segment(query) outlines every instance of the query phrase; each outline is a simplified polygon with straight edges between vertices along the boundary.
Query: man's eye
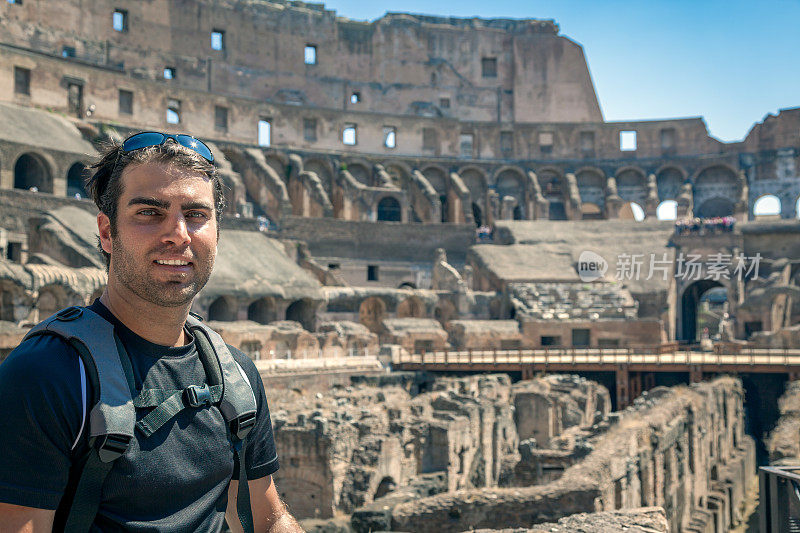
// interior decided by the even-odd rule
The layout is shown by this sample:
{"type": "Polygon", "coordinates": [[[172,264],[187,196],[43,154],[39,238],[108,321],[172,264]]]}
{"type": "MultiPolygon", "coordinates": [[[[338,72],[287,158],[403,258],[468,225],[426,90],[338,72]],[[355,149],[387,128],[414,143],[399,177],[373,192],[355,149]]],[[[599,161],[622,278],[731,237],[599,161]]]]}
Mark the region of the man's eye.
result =
{"type": "Polygon", "coordinates": [[[141,215],[148,216],[154,216],[158,214],[157,210],[151,209],[144,209],[137,212],[141,215]]]}
{"type": "Polygon", "coordinates": [[[206,214],[202,212],[190,212],[186,214],[187,219],[188,218],[207,218],[206,214]]]}

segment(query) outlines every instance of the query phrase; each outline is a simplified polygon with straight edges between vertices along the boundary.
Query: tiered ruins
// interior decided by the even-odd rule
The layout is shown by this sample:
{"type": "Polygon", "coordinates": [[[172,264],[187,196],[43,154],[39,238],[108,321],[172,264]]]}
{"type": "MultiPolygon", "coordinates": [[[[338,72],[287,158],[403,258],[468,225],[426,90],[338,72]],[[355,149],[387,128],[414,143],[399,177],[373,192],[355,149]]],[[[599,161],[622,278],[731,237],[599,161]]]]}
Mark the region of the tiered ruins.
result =
{"type": "MultiPolygon", "coordinates": [[[[602,115],[582,49],[549,20],[465,19],[391,13],[369,23],[345,19],[320,4],[278,0],[63,1],[56,3],[8,1],[0,17],[0,362],[31,326],[64,306],[90,303],[106,286],[105,265],[96,248],[96,208],[86,198],[82,179],[104,144],[143,129],[192,134],[210,144],[228,202],[214,273],[192,308],[256,361],[271,394],[281,465],[278,485],[298,516],[325,521],[319,528],[456,531],[492,527],[616,527],[722,532],[739,520],[744,493],[754,472],[753,443],[744,433],[742,384],[729,378],[674,388],[721,372],[699,362],[672,374],[628,371],[629,358],[580,377],[536,377],[548,364],[503,376],[453,377],[385,372],[407,354],[491,354],[490,361],[533,353],[675,354],[679,344],[722,354],[751,353],[750,370],[735,369],[753,395],[756,372],[773,372],[775,389],[800,372],[790,350],[800,347],[800,208],[800,108],[782,110],[754,125],[741,142],[723,143],[710,136],[702,117],[607,123],[602,115]],[[752,350],[786,359],[759,366],[752,350]]],[[[792,415],[788,410],[766,447],[773,457],[791,456],[792,415]]],[[[750,427],[761,454],[761,433],[750,427]]],[[[771,420],[751,411],[748,420],[771,420]]]]}

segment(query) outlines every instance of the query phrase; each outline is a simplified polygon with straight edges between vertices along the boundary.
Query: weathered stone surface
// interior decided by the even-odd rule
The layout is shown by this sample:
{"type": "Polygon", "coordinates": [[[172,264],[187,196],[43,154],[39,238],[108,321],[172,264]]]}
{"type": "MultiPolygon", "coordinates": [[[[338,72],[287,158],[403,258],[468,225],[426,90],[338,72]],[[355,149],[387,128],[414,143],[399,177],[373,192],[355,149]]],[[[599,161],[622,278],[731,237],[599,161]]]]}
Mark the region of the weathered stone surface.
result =
{"type": "Polygon", "coordinates": [[[766,441],[770,463],[780,465],[797,465],[800,461],[800,380],[787,383],[785,392],[779,401],[779,407],[780,417],[776,426],[770,433],[766,441]]]}
{"type": "Polygon", "coordinates": [[[569,516],[561,519],[556,523],[541,524],[532,528],[498,529],[487,529],[471,530],[477,533],[552,533],[560,532],[567,533],[609,533],[613,532],[646,533],[667,533],[671,530],[662,507],[646,507],[593,513],[582,513],[569,516]]]}

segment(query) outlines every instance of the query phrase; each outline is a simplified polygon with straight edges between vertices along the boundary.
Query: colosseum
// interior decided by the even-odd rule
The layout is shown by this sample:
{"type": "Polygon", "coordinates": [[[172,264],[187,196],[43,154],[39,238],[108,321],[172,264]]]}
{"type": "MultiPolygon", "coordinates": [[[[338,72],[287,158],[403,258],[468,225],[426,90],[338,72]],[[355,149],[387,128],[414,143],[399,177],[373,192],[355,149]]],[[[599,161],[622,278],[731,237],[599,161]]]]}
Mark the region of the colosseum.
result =
{"type": "Polygon", "coordinates": [[[616,122],[604,120],[582,48],[551,20],[455,18],[391,12],[370,23],[343,18],[321,4],[279,0],[7,1],[0,19],[0,361],[12,351],[32,325],[68,305],[88,305],[104,291],[107,269],[97,248],[96,209],[83,188],[88,168],[104,145],[141,130],[189,133],[211,146],[227,199],[214,273],[192,307],[231,343],[253,357],[268,390],[281,466],[275,478],[284,499],[309,532],[530,531],[732,531],[768,518],[768,505],[755,510],[759,465],[800,465],[797,400],[800,366],[800,107],[768,115],[738,143],[712,138],[702,117],[616,122]]]}

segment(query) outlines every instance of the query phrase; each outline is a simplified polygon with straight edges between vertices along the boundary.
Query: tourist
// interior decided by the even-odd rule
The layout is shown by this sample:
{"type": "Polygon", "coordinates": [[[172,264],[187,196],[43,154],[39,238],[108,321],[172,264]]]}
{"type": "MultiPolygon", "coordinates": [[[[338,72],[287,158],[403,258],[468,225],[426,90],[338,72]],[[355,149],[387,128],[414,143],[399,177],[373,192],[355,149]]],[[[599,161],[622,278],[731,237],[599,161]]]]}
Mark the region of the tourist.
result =
{"type": "Polygon", "coordinates": [[[188,314],[193,300],[211,275],[217,250],[223,195],[209,148],[189,136],[149,132],[131,136],[120,145],[110,148],[96,165],[87,187],[100,211],[97,220],[100,246],[108,268],[107,288],[90,307],[67,308],[35,327],[0,367],[0,401],[4,405],[0,431],[0,531],[221,531],[225,518],[235,532],[302,532],[281,501],[271,476],[279,467],[264,387],[253,362],[242,352],[224,344],[218,335],[188,314]]]}

